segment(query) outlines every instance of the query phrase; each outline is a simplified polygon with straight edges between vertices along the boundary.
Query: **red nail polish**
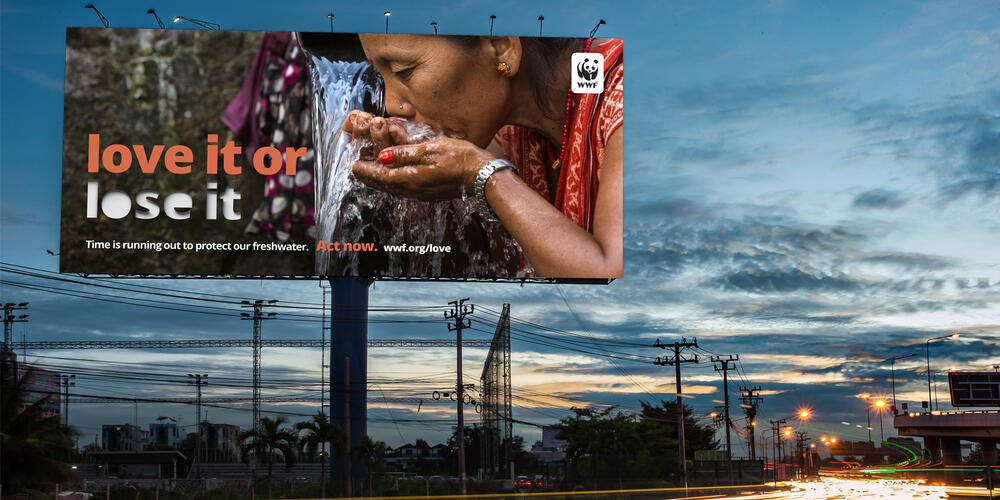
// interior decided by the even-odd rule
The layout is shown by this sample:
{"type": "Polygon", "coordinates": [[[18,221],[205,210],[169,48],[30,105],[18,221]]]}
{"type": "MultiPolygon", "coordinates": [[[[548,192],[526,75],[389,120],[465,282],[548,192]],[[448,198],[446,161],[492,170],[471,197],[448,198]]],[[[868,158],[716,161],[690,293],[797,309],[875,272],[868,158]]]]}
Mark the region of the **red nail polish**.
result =
{"type": "Polygon", "coordinates": [[[393,161],[393,151],[390,149],[386,149],[381,151],[379,155],[379,159],[381,163],[386,164],[391,164],[393,161]]]}

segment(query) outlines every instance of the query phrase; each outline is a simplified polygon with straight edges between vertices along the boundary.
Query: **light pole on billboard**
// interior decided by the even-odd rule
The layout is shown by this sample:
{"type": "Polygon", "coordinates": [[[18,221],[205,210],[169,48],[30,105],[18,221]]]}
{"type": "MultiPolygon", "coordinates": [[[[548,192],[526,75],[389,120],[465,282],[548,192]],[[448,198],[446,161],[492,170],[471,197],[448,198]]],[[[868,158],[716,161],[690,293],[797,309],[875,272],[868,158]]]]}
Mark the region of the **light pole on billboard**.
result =
{"type": "Polygon", "coordinates": [[[928,402],[929,410],[932,401],[931,384],[931,380],[932,376],[929,359],[929,344],[935,340],[951,338],[957,338],[961,335],[958,333],[953,333],[953,334],[935,337],[927,339],[925,345],[926,364],[927,374],[928,402]]]}
{"type": "Polygon", "coordinates": [[[590,38],[594,38],[594,37],[600,26],[606,24],[605,20],[601,19],[590,32],[589,35],[590,38]]]}
{"type": "Polygon", "coordinates": [[[539,37],[543,36],[542,35],[542,30],[544,18],[545,17],[540,15],[537,19],[539,22],[539,37]]]}
{"type": "Polygon", "coordinates": [[[217,23],[191,18],[183,16],[176,16],[173,20],[174,23],[179,23],[182,19],[201,28],[207,30],[221,31],[221,25],[217,23]]]}
{"type": "Polygon", "coordinates": [[[161,19],[153,8],[151,8],[147,10],[147,14],[150,14],[154,16],[155,20],[158,25],[159,29],[165,29],[165,26],[161,19]]]}
{"type": "Polygon", "coordinates": [[[329,20],[330,26],[330,32],[332,33],[334,32],[333,25],[333,18],[336,16],[332,13],[329,13],[327,16],[329,20]]]}
{"type": "Polygon", "coordinates": [[[105,28],[109,28],[110,24],[107,18],[99,11],[95,5],[91,4],[88,4],[84,6],[87,9],[92,9],[99,18],[105,28]]]}
{"type": "Polygon", "coordinates": [[[384,12],[385,22],[385,33],[388,34],[389,24],[389,17],[391,16],[391,12],[387,10],[387,11],[384,12]]]}
{"type": "Polygon", "coordinates": [[[429,24],[433,27],[435,36],[436,35],[438,35],[438,23],[434,21],[433,21],[429,24]]]}

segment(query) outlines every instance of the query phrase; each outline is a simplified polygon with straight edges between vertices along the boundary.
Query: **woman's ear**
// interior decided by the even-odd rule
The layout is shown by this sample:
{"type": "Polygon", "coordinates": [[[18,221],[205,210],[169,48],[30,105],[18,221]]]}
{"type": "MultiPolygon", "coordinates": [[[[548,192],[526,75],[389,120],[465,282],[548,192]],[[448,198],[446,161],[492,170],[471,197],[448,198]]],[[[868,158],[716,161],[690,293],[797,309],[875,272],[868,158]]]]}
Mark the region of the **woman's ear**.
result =
{"type": "Polygon", "coordinates": [[[507,64],[510,68],[509,72],[504,76],[513,76],[517,74],[520,66],[522,55],[522,46],[519,37],[513,36],[505,36],[503,37],[494,37],[487,39],[489,43],[489,50],[494,58],[496,63],[503,62],[507,64]]]}

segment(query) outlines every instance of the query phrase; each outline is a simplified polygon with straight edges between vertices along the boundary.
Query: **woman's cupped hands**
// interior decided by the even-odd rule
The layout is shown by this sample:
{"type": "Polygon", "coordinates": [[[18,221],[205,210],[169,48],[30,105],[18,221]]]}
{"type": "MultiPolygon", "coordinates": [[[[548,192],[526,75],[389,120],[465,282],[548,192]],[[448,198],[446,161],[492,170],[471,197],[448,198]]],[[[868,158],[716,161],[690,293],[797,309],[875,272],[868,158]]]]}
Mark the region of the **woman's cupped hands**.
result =
{"type": "Polygon", "coordinates": [[[427,142],[413,143],[400,119],[378,117],[356,109],[349,114],[342,128],[344,132],[356,137],[370,137],[374,145],[373,150],[362,153],[361,157],[353,166],[353,175],[368,186],[403,197],[431,201],[443,200],[473,195],[475,179],[480,168],[495,157],[489,152],[467,141],[448,137],[441,137],[427,142]]]}

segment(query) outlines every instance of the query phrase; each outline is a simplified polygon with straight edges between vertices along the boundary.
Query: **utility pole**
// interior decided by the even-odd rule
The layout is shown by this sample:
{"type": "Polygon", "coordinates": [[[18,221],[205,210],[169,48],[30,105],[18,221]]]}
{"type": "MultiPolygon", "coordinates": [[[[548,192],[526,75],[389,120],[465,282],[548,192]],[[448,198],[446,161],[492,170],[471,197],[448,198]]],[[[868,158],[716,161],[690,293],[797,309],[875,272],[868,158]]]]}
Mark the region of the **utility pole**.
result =
{"type": "Polygon", "coordinates": [[[208,382],[202,379],[208,378],[208,374],[188,374],[188,383],[196,386],[196,418],[195,422],[196,426],[196,453],[193,462],[197,462],[200,461],[201,451],[201,435],[202,407],[202,392],[201,387],[208,384],[208,382]]]}
{"type": "Polygon", "coordinates": [[[728,371],[735,368],[735,362],[739,359],[738,355],[729,355],[725,358],[719,354],[715,356],[711,356],[710,361],[714,364],[720,365],[714,367],[715,371],[722,372],[723,380],[724,404],[724,415],[726,447],[727,465],[730,475],[730,483],[732,483],[731,464],[732,457],[731,450],[731,429],[730,431],[731,422],[729,410],[730,409],[728,389],[728,371]]]}
{"type": "Polygon", "coordinates": [[[275,319],[276,313],[270,312],[265,315],[263,311],[264,307],[275,304],[278,300],[256,300],[252,302],[245,300],[241,302],[241,307],[252,309],[252,313],[241,312],[241,320],[253,320],[253,332],[252,343],[253,355],[253,370],[252,420],[251,429],[260,429],[261,373],[261,321],[275,319]]]}
{"type": "MultiPolygon", "coordinates": [[[[321,385],[320,392],[321,398],[320,413],[326,415],[325,382],[325,371],[328,366],[326,362],[326,333],[330,328],[329,324],[326,317],[327,307],[326,302],[327,296],[326,287],[323,286],[324,281],[320,280],[319,285],[322,291],[323,299],[322,319],[321,328],[321,385]]],[[[322,442],[322,452],[325,457],[326,451],[326,443],[322,442]]],[[[332,31],[332,16],[331,18],[331,33],[332,31]]]]}
{"type": "MultiPolygon", "coordinates": [[[[15,303],[9,302],[3,304],[3,317],[4,329],[3,350],[13,352],[13,336],[12,331],[13,323],[23,322],[27,322],[28,314],[15,315],[14,311],[27,310],[28,302],[15,303]]],[[[15,377],[16,380],[16,372],[15,377]]]]}
{"type": "Polygon", "coordinates": [[[688,485],[688,480],[686,464],[685,439],[684,426],[685,421],[682,398],[681,371],[681,363],[698,363],[700,358],[696,355],[692,358],[682,358],[680,349],[698,348],[697,339],[688,342],[686,338],[682,338],[682,342],[676,342],[669,344],[661,343],[659,338],[653,346],[663,349],[670,349],[674,352],[672,357],[657,357],[653,364],[661,366],[671,365],[675,366],[675,390],[676,394],[678,439],[679,448],[678,452],[683,484],[686,492],[688,485]]]}
{"type": "Polygon", "coordinates": [[[471,326],[471,321],[465,317],[474,313],[474,304],[465,305],[469,298],[465,298],[460,300],[448,302],[452,309],[444,311],[444,318],[455,322],[448,324],[448,331],[456,331],[457,369],[457,410],[458,432],[457,436],[458,450],[460,494],[466,495],[466,476],[464,430],[464,391],[462,367],[462,330],[471,326]]]}
{"type": "Polygon", "coordinates": [[[781,438],[781,426],[787,423],[787,419],[780,419],[778,420],[770,420],[771,425],[774,438],[774,450],[775,454],[774,465],[775,480],[777,481],[778,477],[778,465],[783,459],[783,448],[781,438]]]}
{"type": "Polygon", "coordinates": [[[69,427],[69,388],[75,386],[75,374],[73,375],[61,375],[61,379],[63,390],[64,409],[63,416],[63,427],[69,427]]]}
{"type": "Polygon", "coordinates": [[[745,386],[740,386],[741,393],[740,397],[741,405],[745,413],[747,421],[748,444],[750,460],[756,460],[756,446],[755,433],[757,408],[760,403],[759,391],[762,389],[758,386],[749,387],[745,386]]]}
{"type": "Polygon", "coordinates": [[[807,451],[806,443],[808,440],[808,433],[804,431],[796,432],[796,443],[798,451],[799,473],[799,478],[801,479],[805,477],[805,455],[807,451]]]}

